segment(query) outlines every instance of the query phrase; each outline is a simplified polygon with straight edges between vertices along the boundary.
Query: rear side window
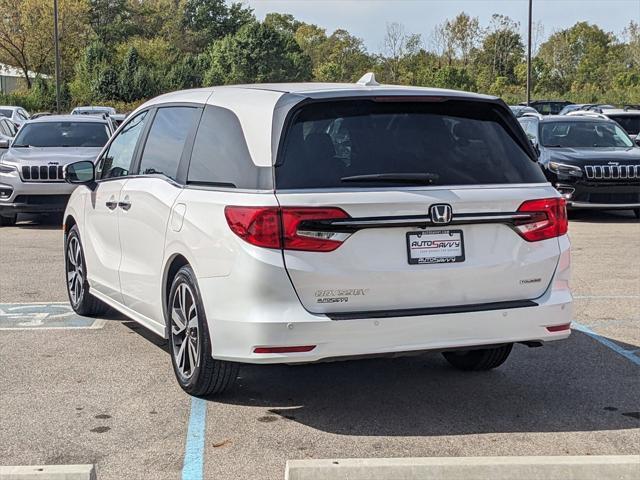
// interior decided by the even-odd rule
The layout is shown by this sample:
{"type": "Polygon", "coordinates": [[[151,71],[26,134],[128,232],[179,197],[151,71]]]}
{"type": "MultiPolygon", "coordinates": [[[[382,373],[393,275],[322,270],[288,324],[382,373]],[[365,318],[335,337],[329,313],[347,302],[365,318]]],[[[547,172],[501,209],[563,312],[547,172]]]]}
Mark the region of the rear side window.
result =
{"type": "Polygon", "coordinates": [[[159,108],[153,120],[146,142],[142,156],[139,170],[141,175],[160,174],[176,180],[178,168],[187,137],[198,117],[200,110],[192,107],[166,107],[159,108]]]}
{"type": "Polygon", "coordinates": [[[188,175],[188,183],[195,185],[205,185],[232,188],[255,189],[271,189],[273,184],[271,168],[256,166],[251,157],[239,119],[233,112],[227,109],[215,106],[206,106],[195,139],[188,175]]]}
{"type": "Polygon", "coordinates": [[[514,132],[517,128],[491,104],[465,101],[425,102],[351,100],[315,103],[301,107],[294,115],[283,142],[283,148],[275,168],[276,188],[281,189],[320,188],[342,188],[409,185],[463,185],[537,183],[546,182],[540,168],[528,154],[514,132]]]}

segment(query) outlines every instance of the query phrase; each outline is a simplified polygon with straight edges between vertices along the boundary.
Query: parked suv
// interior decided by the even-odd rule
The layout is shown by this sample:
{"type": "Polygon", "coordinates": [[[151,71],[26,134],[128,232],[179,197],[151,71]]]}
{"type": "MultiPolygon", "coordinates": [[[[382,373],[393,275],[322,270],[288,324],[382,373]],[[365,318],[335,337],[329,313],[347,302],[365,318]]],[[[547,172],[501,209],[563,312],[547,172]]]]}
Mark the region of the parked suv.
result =
{"type": "Polygon", "coordinates": [[[14,225],[18,213],[60,213],[64,211],[68,199],[74,187],[65,182],[62,174],[64,165],[81,160],[94,160],[112,133],[111,121],[96,117],[63,116],[47,116],[26,122],[18,132],[6,154],[0,160],[0,225],[14,225]]]}
{"type": "Polygon", "coordinates": [[[0,106],[0,116],[8,118],[12,121],[16,128],[20,128],[23,123],[29,120],[29,115],[26,110],[21,107],[15,106],[0,106]]]}
{"type": "Polygon", "coordinates": [[[608,209],[632,209],[640,219],[640,150],[622,128],[615,122],[600,114],[591,113],[582,115],[572,111],[570,115],[538,118],[531,116],[526,116],[518,119],[525,131],[540,153],[539,160],[548,179],[563,195],[571,208],[608,209]]]}
{"type": "Polygon", "coordinates": [[[130,115],[95,163],[81,162],[66,167],[67,181],[82,185],[72,193],[65,215],[65,272],[71,306],[81,315],[99,314],[106,303],[168,340],[178,383],[189,393],[200,396],[222,391],[234,381],[239,363],[297,363],[440,350],[453,366],[466,370],[486,370],[500,366],[518,342],[530,345],[566,338],[570,332],[572,298],[568,287],[570,258],[565,203],[537,166],[535,152],[507,106],[498,98],[454,91],[377,85],[370,77],[357,84],[273,84],[210,88],[171,93],[149,101],[130,115]]]}
{"type": "Polygon", "coordinates": [[[640,109],[611,109],[603,111],[603,115],[612,120],[616,121],[629,135],[639,146],[640,144],[640,109]]]}
{"type": "Polygon", "coordinates": [[[0,117],[0,159],[5,154],[8,149],[11,142],[16,133],[16,128],[14,124],[9,119],[4,117],[0,117]]]}

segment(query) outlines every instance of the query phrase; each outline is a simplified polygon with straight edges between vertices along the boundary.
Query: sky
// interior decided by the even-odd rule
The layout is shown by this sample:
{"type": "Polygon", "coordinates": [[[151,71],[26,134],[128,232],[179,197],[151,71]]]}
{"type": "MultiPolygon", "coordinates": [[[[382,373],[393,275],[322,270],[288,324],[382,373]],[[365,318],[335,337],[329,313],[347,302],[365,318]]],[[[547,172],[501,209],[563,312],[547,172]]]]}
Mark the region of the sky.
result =
{"type": "MultiPolygon", "coordinates": [[[[244,4],[253,8],[257,17],[262,20],[268,12],[291,13],[299,20],[326,28],[329,34],[338,28],[344,28],[354,35],[361,38],[370,52],[382,52],[386,22],[398,22],[404,25],[407,33],[419,33],[427,45],[434,26],[454,17],[462,11],[479,18],[482,26],[487,26],[493,13],[506,15],[519,22],[521,31],[525,40],[528,5],[528,0],[241,0],[244,4]]],[[[596,24],[601,28],[619,35],[631,19],[640,22],[640,0],[533,0],[533,20],[543,26],[537,44],[555,31],[569,27],[579,21],[585,21],[596,24]]]]}

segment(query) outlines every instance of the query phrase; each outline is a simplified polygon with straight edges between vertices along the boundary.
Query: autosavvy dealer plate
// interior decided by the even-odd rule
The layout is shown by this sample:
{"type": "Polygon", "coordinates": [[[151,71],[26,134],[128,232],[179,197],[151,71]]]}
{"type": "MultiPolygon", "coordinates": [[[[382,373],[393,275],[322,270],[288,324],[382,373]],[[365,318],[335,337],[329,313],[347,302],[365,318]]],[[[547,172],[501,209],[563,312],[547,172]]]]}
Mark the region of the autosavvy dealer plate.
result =
{"type": "Polygon", "coordinates": [[[436,231],[407,232],[407,242],[408,260],[409,264],[425,264],[462,262],[465,260],[464,251],[464,243],[462,230],[440,230],[436,231]]]}

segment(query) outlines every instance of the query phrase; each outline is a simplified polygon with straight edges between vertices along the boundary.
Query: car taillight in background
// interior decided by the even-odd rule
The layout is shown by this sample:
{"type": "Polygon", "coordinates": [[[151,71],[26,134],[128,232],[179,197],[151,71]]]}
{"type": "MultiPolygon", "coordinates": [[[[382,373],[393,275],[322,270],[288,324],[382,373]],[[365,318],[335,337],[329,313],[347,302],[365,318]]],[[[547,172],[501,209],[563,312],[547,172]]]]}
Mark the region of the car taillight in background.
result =
{"type": "Polygon", "coordinates": [[[515,228],[522,238],[530,242],[538,241],[556,237],[566,234],[568,229],[568,220],[566,208],[566,201],[562,198],[549,198],[525,201],[519,208],[517,212],[526,212],[531,214],[531,218],[517,222],[515,228]]]}
{"type": "Polygon", "coordinates": [[[291,207],[261,207],[227,206],[225,210],[225,216],[230,229],[241,238],[251,244],[262,247],[290,250],[325,252],[332,251],[339,247],[348,236],[342,233],[313,230],[303,230],[301,223],[334,219],[349,218],[348,214],[339,208],[291,207]]]}

